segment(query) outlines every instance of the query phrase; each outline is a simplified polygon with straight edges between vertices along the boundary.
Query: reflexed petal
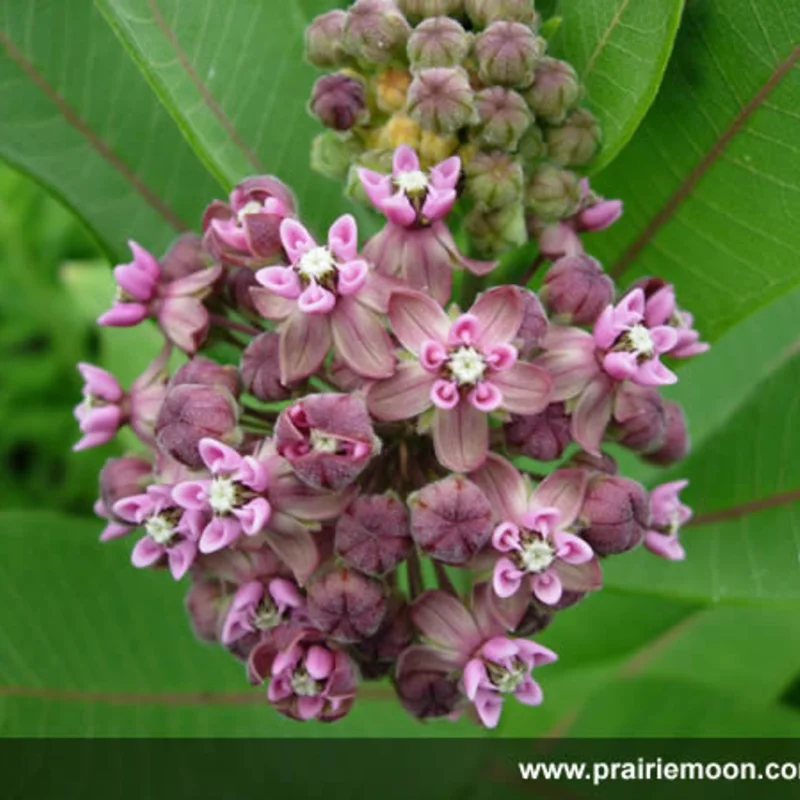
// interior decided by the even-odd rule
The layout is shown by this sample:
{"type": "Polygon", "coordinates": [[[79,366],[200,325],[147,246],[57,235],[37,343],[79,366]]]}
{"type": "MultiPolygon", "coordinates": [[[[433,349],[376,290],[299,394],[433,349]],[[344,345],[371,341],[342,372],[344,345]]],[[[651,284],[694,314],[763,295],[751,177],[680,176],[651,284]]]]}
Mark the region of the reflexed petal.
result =
{"type": "Polygon", "coordinates": [[[578,565],[588,562],[594,557],[594,552],[587,542],[581,538],[575,535],[561,531],[557,531],[553,536],[553,542],[557,549],[557,558],[569,564],[578,565]]]}
{"type": "Polygon", "coordinates": [[[467,313],[461,315],[452,322],[448,336],[448,343],[453,346],[460,345],[471,346],[477,344],[482,331],[482,324],[480,320],[476,315],[467,313]]]}
{"type": "Polygon", "coordinates": [[[423,344],[429,341],[446,342],[450,326],[450,321],[441,306],[434,300],[423,293],[407,290],[399,290],[390,297],[388,314],[394,333],[403,345],[413,353],[418,354],[423,344]]]}
{"type": "Polygon", "coordinates": [[[271,291],[260,287],[251,287],[249,291],[252,302],[259,314],[265,318],[275,320],[282,320],[288,317],[296,308],[296,302],[292,300],[277,295],[271,291]]]}
{"type": "Polygon", "coordinates": [[[481,634],[472,615],[462,603],[455,597],[439,590],[432,590],[424,593],[412,604],[410,613],[413,623],[425,639],[442,648],[455,654],[465,655],[473,652],[480,642],[481,634]]]}
{"type": "Polygon", "coordinates": [[[492,372],[491,381],[503,394],[503,408],[514,413],[530,415],[538,413],[544,410],[552,400],[553,386],[553,380],[545,370],[538,366],[524,362],[518,362],[509,369],[501,372],[492,372]]]}
{"type": "Polygon", "coordinates": [[[367,262],[363,260],[351,260],[339,266],[338,271],[338,280],[337,289],[340,295],[345,296],[354,294],[360,291],[366,282],[369,274],[369,266],[367,262]]]}
{"type": "Polygon", "coordinates": [[[532,509],[556,507],[560,513],[558,521],[558,528],[564,529],[572,525],[581,510],[588,483],[588,475],[586,470],[580,469],[558,469],[547,477],[535,490],[531,498],[531,505],[532,509]]]}
{"type": "Polygon", "coordinates": [[[426,220],[433,221],[441,220],[449,214],[452,209],[457,197],[456,191],[452,189],[440,190],[432,186],[428,189],[428,193],[422,208],[422,215],[426,220]]]}
{"type": "Polygon", "coordinates": [[[338,218],[329,229],[328,238],[328,247],[330,251],[339,261],[344,262],[352,261],[357,257],[358,245],[358,231],[356,222],[353,216],[348,213],[338,218]]]}
{"type": "Polygon", "coordinates": [[[640,365],[636,374],[632,379],[641,385],[650,386],[670,385],[678,382],[678,377],[655,357],[640,365]]]}
{"type": "Polygon", "coordinates": [[[319,563],[319,553],[313,535],[308,527],[292,517],[275,511],[271,518],[269,527],[265,532],[265,539],[270,546],[292,571],[298,584],[302,586],[316,569],[319,563]]]}
{"type": "Polygon", "coordinates": [[[357,174],[365,192],[373,205],[380,208],[382,202],[392,195],[394,191],[390,177],[364,168],[357,168],[357,174]]]}
{"type": "Polygon", "coordinates": [[[234,472],[242,466],[243,458],[235,449],[214,439],[206,437],[200,440],[198,444],[198,451],[205,465],[213,474],[228,473],[234,472]]]}
{"type": "Polygon", "coordinates": [[[456,407],[460,401],[460,395],[457,384],[452,381],[441,379],[437,379],[433,384],[430,391],[430,400],[436,407],[445,410],[450,410],[456,407]]]}
{"type": "Polygon", "coordinates": [[[482,490],[500,517],[517,522],[527,506],[528,488],[523,478],[517,469],[508,461],[496,454],[490,453],[484,465],[470,477],[482,490]]]}
{"type": "Polygon", "coordinates": [[[534,576],[531,582],[534,595],[543,603],[551,606],[557,604],[561,598],[563,592],[563,588],[560,580],[553,570],[549,570],[545,572],[534,576]]]}
{"type": "Polygon", "coordinates": [[[181,507],[188,510],[203,511],[209,509],[208,498],[208,490],[210,486],[210,480],[202,480],[198,481],[185,481],[175,486],[172,491],[172,497],[175,503],[181,507]]]}
{"type": "Polygon", "coordinates": [[[387,379],[371,384],[367,391],[367,401],[370,412],[379,420],[390,421],[415,417],[431,405],[430,394],[435,378],[417,363],[400,363],[394,375],[387,379]]]}
{"type": "Polygon", "coordinates": [[[393,175],[397,178],[401,173],[408,172],[412,172],[420,170],[420,164],[419,159],[414,149],[407,145],[403,144],[397,147],[393,155],[393,175]]]}
{"type": "Polygon", "coordinates": [[[515,640],[518,646],[520,658],[531,668],[542,666],[552,663],[558,660],[557,654],[548,648],[534,641],[527,639],[521,638],[515,640]]]}
{"type": "Polygon", "coordinates": [[[467,399],[475,408],[485,413],[489,413],[504,405],[504,395],[496,385],[490,381],[482,381],[477,384],[475,388],[469,392],[467,399]]]}
{"type": "Polygon", "coordinates": [[[202,302],[196,298],[191,296],[171,297],[163,299],[158,309],[158,323],[167,338],[188,354],[193,354],[207,333],[209,325],[209,314],[202,302]]]}
{"type": "Polygon", "coordinates": [[[627,352],[622,351],[608,353],[603,360],[603,366],[606,372],[614,378],[621,381],[629,379],[635,376],[639,370],[638,357],[635,352],[627,352]]]}
{"type": "Polygon", "coordinates": [[[513,596],[519,590],[525,573],[519,570],[509,558],[501,558],[495,565],[492,578],[492,585],[495,592],[500,598],[508,598],[513,596]]]}
{"type": "Polygon", "coordinates": [[[197,546],[194,541],[186,540],[167,549],[168,562],[170,571],[174,580],[181,580],[192,565],[196,557],[197,551],[197,546]]]}
{"type": "Polygon", "coordinates": [[[490,289],[481,294],[471,308],[469,313],[478,317],[481,323],[481,333],[479,343],[484,349],[496,344],[510,342],[516,335],[519,330],[523,317],[522,294],[513,286],[501,286],[490,289]]]}
{"type": "Polygon", "coordinates": [[[258,535],[270,519],[271,507],[267,500],[263,497],[259,497],[254,499],[241,508],[237,509],[233,512],[240,522],[243,530],[246,535],[251,536],[258,535]]]}
{"type": "Polygon", "coordinates": [[[395,369],[394,351],[390,338],[376,313],[360,303],[353,297],[345,297],[340,299],[331,317],[331,326],[333,342],[336,351],[348,367],[361,376],[370,379],[381,379],[390,377],[395,369]]]}
{"type": "Polygon", "coordinates": [[[455,472],[470,472],[477,469],[485,462],[489,444],[489,425],[487,415],[468,403],[461,402],[453,410],[436,409],[433,424],[433,436],[435,452],[440,463],[455,472]]]}
{"type": "Polygon", "coordinates": [[[663,558],[674,561],[680,561],[686,559],[686,553],[677,536],[666,535],[655,531],[648,531],[645,536],[644,543],[645,547],[651,552],[663,558]]]}
{"type": "Polygon", "coordinates": [[[517,362],[518,354],[516,347],[505,343],[499,343],[489,347],[485,351],[485,358],[488,364],[496,371],[504,371],[510,369],[517,362]]]}
{"type": "Polygon", "coordinates": [[[532,706],[537,706],[541,704],[543,700],[543,694],[541,688],[532,677],[527,676],[522,684],[514,693],[515,698],[520,702],[532,706]]]}
{"type": "Polygon", "coordinates": [[[308,315],[296,310],[282,326],[279,350],[281,369],[281,383],[288,385],[309,376],[320,367],[331,347],[332,341],[329,319],[323,315],[308,315]]]}
{"type": "Polygon", "coordinates": [[[242,531],[239,521],[233,517],[215,517],[206,527],[199,541],[199,551],[205,554],[216,552],[230,545],[238,539],[242,531]]]}
{"type": "Polygon", "coordinates": [[[290,299],[296,299],[301,294],[302,288],[297,274],[293,268],[281,266],[274,266],[261,269],[255,275],[257,281],[263,286],[272,292],[283,298],[290,299]]]}
{"type": "Polygon", "coordinates": [[[594,455],[600,455],[600,445],[611,417],[613,404],[613,382],[604,375],[600,375],[588,385],[581,395],[572,416],[571,427],[573,439],[581,445],[588,452],[594,455]]]}
{"type": "Polygon", "coordinates": [[[575,565],[559,560],[555,562],[552,568],[560,578],[563,588],[568,591],[575,592],[584,592],[596,591],[602,587],[602,571],[599,561],[596,557],[582,564],[575,565]]]}
{"type": "Polygon", "coordinates": [[[442,190],[455,189],[459,180],[461,172],[461,160],[458,156],[453,156],[432,167],[429,171],[431,184],[437,189],[442,190]]]}
{"type": "Polygon", "coordinates": [[[176,297],[193,295],[197,296],[206,294],[209,287],[218,280],[222,273],[222,267],[218,265],[196,271],[165,284],[163,291],[165,297],[176,297]]]}
{"type": "Polygon", "coordinates": [[[282,221],[280,228],[280,236],[284,249],[293,264],[300,259],[303,254],[316,247],[316,243],[308,231],[301,223],[294,219],[288,218],[282,221]]]}
{"type": "Polygon", "coordinates": [[[306,314],[315,315],[322,315],[330,313],[336,305],[336,296],[330,291],[322,287],[315,283],[312,283],[302,291],[297,300],[298,308],[306,314]]]}
{"type": "Polygon", "coordinates": [[[149,537],[145,536],[136,543],[131,555],[131,562],[135,567],[140,568],[148,567],[156,563],[164,555],[165,549],[149,537]]]}
{"type": "Polygon", "coordinates": [[[503,697],[493,691],[485,690],[480,690],[474,702],[476,710],[481,721],[484,726],[490,729],[495,728],[498,724],[502,709],[503,701],[503,697]]]}
{"type": "Polygon", "coordinates": [[[124,327],[135,326],[144,320],[148,315],[148,310],[145,305],[138,303],[116,302],[111,309],[103,314],[97,319],[97,323],[102,326],[113,327],[124,327]]]}
{"type": "Polygon", "coordinates": [[[491,688],[491,684],[484,663],[479,659],[472,659],[466,665],[464,669],[462,678],[464,687],[464,692],[469,700],[474,701],[478,691],[481,688],[491,688]]]}
{"type": "Polygon", "coordinates": [[[425,369],[432,372],[436,371],[444,364],[448,357],[448,350],[442,343],[431,340],[423,344],[420,350],[420,362],[425,369]]]}

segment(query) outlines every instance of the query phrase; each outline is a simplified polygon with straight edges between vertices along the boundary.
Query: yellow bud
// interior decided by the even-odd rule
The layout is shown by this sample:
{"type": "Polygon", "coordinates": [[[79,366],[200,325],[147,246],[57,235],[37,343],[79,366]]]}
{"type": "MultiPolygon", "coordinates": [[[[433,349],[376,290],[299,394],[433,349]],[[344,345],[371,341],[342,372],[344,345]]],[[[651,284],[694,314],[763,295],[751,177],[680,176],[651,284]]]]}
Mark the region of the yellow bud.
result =
{"type": "Polygon", "coordinates": [[[462,145],[459,149],[458,154],[461,159],[464,169],[480,151],[480,147],[476,143],[470,142],[462,145]]]}
{"type": "Polygon", "coordinates": [[[424,166],[432,166],[444,160],[454,153],[458,147],[459,143],[458,137],[454,136],[445,136],[434,133],[430,131],[423,131],[420,141],[419,154],[422,162],[424,166]]]}
{"type": "Polygon", "coordinates": [[[388,113],[393,113],[401,110],[405,107],[407,92],[413,77],[407,70],[387,69],[378,76],[376,82],[376,90],[377,104],[380,109],[388,113]]]}
{"type": "Polygon", "coordinates": [[[393,149],[403,144],[407,145],[415,149],[420,149],[420,140],[422,132],[418,124],[414,122],[411,118],[401,114],[395,114],[389,121],[384,128],[383,141],[384,145],[393,149]]]}

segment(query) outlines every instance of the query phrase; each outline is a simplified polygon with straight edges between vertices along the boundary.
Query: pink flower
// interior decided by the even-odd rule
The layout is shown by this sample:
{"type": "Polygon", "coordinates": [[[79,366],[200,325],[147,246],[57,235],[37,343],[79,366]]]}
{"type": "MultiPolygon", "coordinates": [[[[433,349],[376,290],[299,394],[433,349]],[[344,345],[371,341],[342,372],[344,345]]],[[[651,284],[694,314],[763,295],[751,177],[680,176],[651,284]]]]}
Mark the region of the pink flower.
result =
{"type": "Polygon", "coordinates": [[[668,353],[673,358],[689,358],[707,352],[711,345],[699,341],[700,333],[693,328],[694,320],[693,315],[678,308],[673,286],[658,279],[648,279],[639,284],[646,296],[645,320],[648,326],[669,325],[677,332],[677,340],[668,353]]]}
{"type": "Polygon", "coordinates": [[[394,153],[392,175],[384,175],[365,169],[359,169],[358,174],[365,191],[372,202],[387,218],[387,224],[381,232],[367,243],[364,254],[375,264],[377,272],[407,281],[412,288],[430,293],[440,304],[448,301],[452,285],[452,269],[462,267],[482,276],[493,270],[497,262],[486,262],[469,259],[462,255],[443,220],[450,213],[457,196],[456,189],[461,171],[461,163],[458,157],[449,158],[426,172],[421,170],[419,160],[413,149],[403,144],[394,153]]]}
{"type": "Polygon", "coordinates": [[[178,506],[172,498],[172,486],[163,483],[148,486],[145,493],[125,498],[115,503],[113,510],[115,515],[137,526],[142,526],[147,534],[135,545],[131,558],[133,565],[139,568],[149,567],[166,558],[173,578],[180,581],[197,557],[197,541],[207,518],[201,511],[186,511],[178,506]]]}
{"type": "Polygon", "coordinates": [[[243,584],[235,593],[221,632],[221,643],[229,646],[248,634],[270,629],[284,622],[294,609],[302,608],[304,601],[295,583],[284,578],[275,577],[266,581],[256,580],[243,584]]]}
{"type": "MultiPolygon", "coordinates": [[[[428,672],[439,672],[443,675],[461,672],[461,687],[468,700],[473,703],[483,724],[491,729],[497,726],[505,695],[512,695],[525,704],[538,705],[542,700],[542,691],[529,674],[534,667],[553,662],[558,658],[552,651],[530,640],[507,638],[503,624],[490,611],[484,593],[477,590],[471,611],[450,594],[437,590],[424,592],[411,607],[412,620],[427,644],[410,646],[398,663],[398,683],[404,678],[401,668],[407,669],[424,660],[428,672]]],[[[517,624],[525,607],[520,606],[516,619],[517,624]]]]}
{"type": "Polygon", "coordinates": [[[423,293],[402,289],[393,294],[389,306],[389,317],[395,335],[415,359],[402,362],[392,377],[371,385],[367,395],[368,406],[375,417],[382,420],[409,419],[434,406],[433,437],[437,457],[443,465],[454,471],[472,471],[484,462],[488,448],[488,413],[501,409],[516,413],[531,414],[544,410],[550,400],[551,380],[545,371],[531,364],[518,361],[518,351],[511,342],[517,334],[523,317],[522,300],[513,286],[494,288],[482,294],[469,311],[452,322],[438,303],[423,293]]]}
{"type": "Polygon", "coordinates": [[[145,444],[152,444],[155,421],[166,393],[166,362],[170,351],[166,348],[133,383],[129,392],[125,392],[117,380],[111,373],[96,366],[80,362],[78,369],[84,379],[83,401],[73,410],[83,436],[73,447],[74,452],[102,445],[112,440],[121,426],[128,424],[145,444]]]}
{"type": "Polygon", "coordinates": [[[273,262],[282,252],[279,230],[282,220],[295,215],[295,201],[291,191],[279,180],[271,176],[256,176],[244,180],[234,188],[230,195],[229,204],[214,200],[203,215],[204,244],[208,251],[216,260],[231,266],[245,266],[251,268],[273,262]]]}
{"type": "Polygon", "coordinates": [[[343,215],[329,229],[327,246],[319,246],[301,223],[292,219],[285,219],[280,226],[280,235],[291,265],[263,268],[255,276],[264,289],[252,289],[253,300],[261,315],[281,322],[280,359],[282,384],[292,383],[308,376],[317,370],[332,347],[351,369],[366,378],[385,378],[393,372],[394,364],[391,343],[378,315],[385,310],[386,296],[365,260],[358,257],[358,235],[355,219],[349,215],[343,215]]]}
{"type": "Polygon", "coordinates": [[[599,565],[590,545],[572,532],[582,506],[588,483],[587,471],[579,469],[560,469],[552,473],[531,493],[519,472],[508,462],[493,453],[482,468],[473,476],[503,520],[494,530],[491,540],[495,551],[500,554],[493,571],[493,588],[498,597],[505,598],[515,595],[523,585],[541,602],[550,606],[558,604],[565,589],[584,592],[600,588],[601,576],[599,565]]]}
{"type": "Polygon", "coordinates": [[[222,268],[218,266],[201,269],[174,280],[167,280],[157,258],[133,241],[129,241],[134,257],[132,262],[115,267],[114,276],[118,286],[118,293],[112,308],[98,318],[98,324],[113,327],[126,327],[135,326],[147,318],[155,319],[167,339],[186,352],[192,354],[207,335],[209,324],[209,315],[202,302],[222,273],[222,268]]]}
{"type": "Polygon", "coordinates": [[[678,538],[679,529],[692,517],[692,509],[680,502],[678,495],[688,484],[688,480],[679,480],[660,485],[653,489],[650,494],[651,529],[645,535],[644,545],[653,553],[669,560],[685,560],[685,552],[678,538]]]}
{"type": "Polygon", "coordinates": [[[643,386],[658,386],[677,382],[677,376],[661,363],[660,357],[671,352],[679,338],[674,328],[661,324],[651,325],[647,322],[645,295],[641,288],[636,288],[623,297],[616,306],[608,305],[597,319],[592,334],[577,328],[552,325],[543,344],[544,353],[535,362],[550,373],[554,380],[554,400],[575,400],[572,416],[572,436],[588,452],[596,454],[611,417],[615,390],[620,382],[628,380],[643,386]]]}

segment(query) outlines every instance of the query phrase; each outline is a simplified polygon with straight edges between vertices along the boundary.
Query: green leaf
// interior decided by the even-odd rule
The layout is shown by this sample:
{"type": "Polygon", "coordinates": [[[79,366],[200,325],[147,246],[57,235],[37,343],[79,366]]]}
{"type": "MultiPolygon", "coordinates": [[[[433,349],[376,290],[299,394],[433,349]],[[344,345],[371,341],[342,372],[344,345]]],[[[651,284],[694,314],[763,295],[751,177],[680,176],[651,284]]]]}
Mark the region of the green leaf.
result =
{"type": "Polygon", "coordinates": [[[796,155],[800,131],[800,75],[795,67],[800,56],[800,7],[777,0],[701,0],[688,4],[671,63],[658,97],[633,142],[595,184],[599,192],[625,200],[626,213],[618,224],[587,242],[613,275],[629,280],[645,274],[663,276],[676,284],[682,306],[693,311],[704,335],[713,341],[744,317],[798,285],[800,245],[800,169],[796,155]]]}
{"type": "Polygon", "coordinates": [[[302,202],[302,212],[315,225],[329,223],[344,203],[340,186],[311,173],[309,161],[312,137],[321,130],[305,109],[314,80],[314,72],[303,60],[303,31],[312,17],[332,7],[328,0],[268,2],[261,0],[192,0],[97,0],[97,3],[203,162],[224,185],[231,186],[249,174],[268,172],[277,175],[293,187],[302,202]]]}
{"type": "Polygon", "coordinates": [[[90,0],[77,0],[68,4],[32,0],[24,4],[5,3],[0,6],[0,105],[6,111],[0,120],[0,156],[38,180],[82,218],[111,254],[118,258],[128,252],[125,243],[132,236],[157,253],[180,231],[197,225],[205,205],[220,189],[187,145],[90,0]]]}
{"type": "Polygon", "coordinates": [[[682,496],[694,509],[696,516],[681,536],[689,555],[684,563],[666,563],[645,552],[631,554],[622,559],[611,559],[605,566],[606,583],[617,588],[689,598],[742,603],[799,601],[798,563],[800,555],[800,462],[795,451],[800,431],[800,419],[796,412],[796,388],[800,380],[800,353],[796,351],[763,382],[754,386],[750,395],[723,428],[713,434],[690,457],[664,478],[683,476],[691,481],[682,496]]]}
{"type": "Polygon", "coordinates": [[[559,3],[557,12],[562,19],[559,30],[552,44],[553,54],[568,61],[575,67],[584,83],[588,105],[600,121],[604,135],[602,151],[590,166],[591,171],[596,172],[608,165],[630,140],[655,98],[670,56],[683,9],[683,0],[567,0],[559,3]]]}

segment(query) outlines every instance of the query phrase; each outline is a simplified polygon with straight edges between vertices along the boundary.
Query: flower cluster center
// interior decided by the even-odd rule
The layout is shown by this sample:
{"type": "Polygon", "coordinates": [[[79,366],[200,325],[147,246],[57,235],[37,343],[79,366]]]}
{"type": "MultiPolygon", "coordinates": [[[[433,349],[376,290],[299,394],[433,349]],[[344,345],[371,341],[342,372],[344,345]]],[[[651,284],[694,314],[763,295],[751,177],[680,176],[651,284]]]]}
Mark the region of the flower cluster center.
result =
{"type": "Polygon", "coordinates": [[[224,477],[217,477],[212,480],[208,493],[208,502],[214,512],[219,515],[224,515],[229,513],[239,505],[239,496],[238,485],[232,479],[224,477]]]}
{"type": "Polygon", "coordinates": [[[263,631],[272,629],[282,622],[282,616],[278,609],[266,595],[255,610],[253,616],[253,625],[258,629],[263,631]]]}
{"type": "Polygon", "coordinates": [[[453,379],[458,385],[474,385],[482,379],[487,368],[487,364],[482,354],[473,347],[466,346],[458,348],[450,356],[447,362],[447,368],[453,379]]]}
{"type": "Polygon", "coordinates": [[[297,670],[292,674],[291,681],[292,690],[297,696],[313,697],[319,695],[322,689],[321,684],[309,675],[307,671],[301,668],[297,670]]]}
{"type": "Polygon", "coordinates": [[[320,282],[329,277],[336,272],[336,265],[333,257],[327,247],[320,246],[314,248],[306,253],[300,258],[297,268],[300,276],[308,280],[312,280],[320,282]]]}
{"type": "Polygon", "coordinates": [[[650,332],[646,326],[638,324],[630,328],[621,335],[615,349],[624,350],[630,352],[634,352],[638,357],[646,359],[654,356],[655,352],[654,343],[650,332]]]}
{"type": "Polygon", "coordinates": [[[413,171],[402,172],[394,179],[396,187],[407,194],[418,195],[427,191],[429,184],[426,174],[420,170],[411,170],[413,171]]]}
{"type": "Polygon", "coordinates": [[[540,573],[549,568],[555,559],[555,551],[548,541],[543,538],[534,535],[522,542],[521,549],[518,554],[520,565],[526,572],[535,573],[540,573]]]}
{"type": "Polygon", "coordinates": [[[242,223],[245,216],[252,214],[259,213],[264,210],[262,204],[255,200],[251,200],[244,205],[239,211],[237,215],[238,222],[242,223]]]}
{"type": "Polygon", "coordinates": [[[318,453],[331,454],[337,453],[339,446],[339,440],[337,437],[328,435],[312,428],[310,435],[310,442],[313,450],[318,453]]]}
{"type": "Polygon", "coordinates": [[[157,514],[150,517],[145,521],[144,527],[148,536],[159,545],[165,545],[169,543],[175,534],[176,531],[174,521],[166,515],[161,514],[157,514]]]}
{"type": "Polygon", "coordinates": [[[511,667],[509,668],[493,663],[487,663],[487,672],[492,683],[500,693],[513,693],[517,691],[524,681],[527,673],[527,668],[520,660],[515,658],[511,667]]]}

